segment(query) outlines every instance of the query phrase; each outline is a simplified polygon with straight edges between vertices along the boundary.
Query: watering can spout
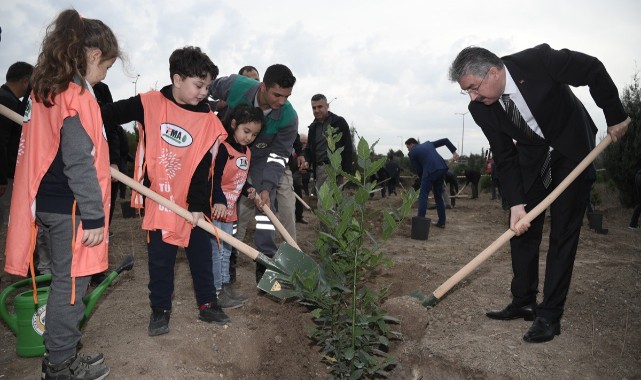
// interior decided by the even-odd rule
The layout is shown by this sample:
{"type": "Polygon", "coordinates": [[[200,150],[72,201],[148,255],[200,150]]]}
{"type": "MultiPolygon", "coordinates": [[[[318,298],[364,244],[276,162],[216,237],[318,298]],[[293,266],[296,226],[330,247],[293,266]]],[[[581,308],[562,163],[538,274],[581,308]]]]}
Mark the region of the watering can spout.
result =
{"type": "Polygon", "coordinates": [[[133,268],[134,260],[132,255],[128,255],[121,263],[118,268],[111,273],[90,293],[83,297],[83,302],[85,305],[84,315],[82,320],[79,326],[83,326],[90,316],[97,302],[105,291],[111,284],[123,271],[127,271],[133,268]]]}

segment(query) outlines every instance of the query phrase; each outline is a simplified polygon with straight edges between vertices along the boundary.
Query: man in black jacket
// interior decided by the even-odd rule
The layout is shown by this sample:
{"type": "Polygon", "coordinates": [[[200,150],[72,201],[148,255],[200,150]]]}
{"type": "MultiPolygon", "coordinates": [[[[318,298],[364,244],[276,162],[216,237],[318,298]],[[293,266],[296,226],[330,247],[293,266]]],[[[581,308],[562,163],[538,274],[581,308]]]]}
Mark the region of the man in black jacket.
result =
{"type": "MultiPolygon", "coordinates": [[[[328,128],[330,125],[333,133],[341,133],[341,139],[336,145],[337,149],[341,147],[343,148],[341,155],[341,164],[343,172],[352,173],[352,166],[353,146],[349,127],[345,119],[329,111],[329,105],[324,94],[316,94],[311,99],[311,104],[315,120],[309,127],[308,138],[308,144],[305,150],[305,159],[309,164],[314,175],[316,192],[318,195],[318,190],[327,179],[327,173],[324,169],[324,165],[329,164],[329,156],[327,139],[328,128]]],[[[342,177],[336,179],[341,183],[342,177]]]]}
{"type": "MultiPolygon", "coordinates": [[[[0,114],[0,225],[6,225],[8,221],[9,208],[12,190],[13,177],[14,175],[22,126],[5,117],[0,114]]],[[[16,62],[10,66],[6,74],[6,83],[0,87],[0,104],[21,115],[24,114],[26,102],[21,102],[20,99],[26,95],[29,84],[29,79],[33,71],[33,66],[25,62],[16,62]]]]}
{"type": "Polygon", "coordinates": [[[545,211],[530,223],[522,221],[526,214],[544,199],[577,165],[594,147],[597,128],[583,105],[569,87],[588,86],[595,103],[603,109],[609,134],[615,142],[624,135],[631,121],[625,112],[616,87],[604,66],[597,58],[566,49],[556,50],[545,44],[500,58],[488,50],[478,47],[467,47],[457,55],[449,70],[450,80],[459,84],[463,94],[470,97],[469,111],[488,139],[496,164],[504,198],[510,206],[510,228],[516,235],[511,241],[512,266],[514,274],[511,286],[512,302],[502,310],[489,311],[486,315],[491,319],[509,320],[522,318],[535,321],[523,337],[526,342],[546,342],[560,334],[560,322],[569,288],[582,220],[586,205],[587,182],[582,178],[576,180],[551,204],[551,225],[542,302],[537,304],[539,277],[539,248],[542,238],[545,211]]]}

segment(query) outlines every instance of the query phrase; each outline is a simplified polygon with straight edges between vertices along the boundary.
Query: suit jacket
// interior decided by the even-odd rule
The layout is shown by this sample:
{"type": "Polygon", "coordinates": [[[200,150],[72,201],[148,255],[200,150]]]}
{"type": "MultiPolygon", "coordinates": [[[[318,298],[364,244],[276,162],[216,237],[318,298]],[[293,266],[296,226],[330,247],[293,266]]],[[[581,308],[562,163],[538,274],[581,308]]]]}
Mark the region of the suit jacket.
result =
{"type": "Polygon", "coordinates": [[[594,146],[597,128],[583,105],[573,93],[569,87],[589,86],[592,97],[597,105],[603,110],[608,126],[614,125],[625,120],[627,116],[620,100],[617,88],[603,65],[597,58],[566,49],[554,50],[547,43],[501,58],[515,82],[545,137],[545,144],[531,144],[509,120],[505,111],[498,101],[489,106],[471,101],[468,108],[475,121],[482,129],[490,144],[498,170],[499,179],[503,187],[504,195],[510,206],[525,203],[525,194],[539,176],[549,145],[560,155],[578,163],[587,155],[594,146]]]}

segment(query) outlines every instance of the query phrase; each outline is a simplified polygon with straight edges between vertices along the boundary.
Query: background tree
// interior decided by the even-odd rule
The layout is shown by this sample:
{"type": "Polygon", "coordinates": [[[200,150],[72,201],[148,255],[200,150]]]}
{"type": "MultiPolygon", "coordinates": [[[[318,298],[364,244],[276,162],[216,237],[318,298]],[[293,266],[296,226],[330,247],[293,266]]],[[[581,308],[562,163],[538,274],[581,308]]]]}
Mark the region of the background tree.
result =
{"type": "Polygon", "coordinates": [[[627,207],[631,207],[634,199],[634,188],[633,181],[635,173],[641,168],[641,85],[639,79],[639,72],[634,74],[632,83],[623,90],[622,101],[625,109],[632,121],[626,134],[621,140],[614,144],[612,144],[605,150],[603,162],[608,180],[612,182],[619,192],[619,196],[621,204],[627,207]]]}

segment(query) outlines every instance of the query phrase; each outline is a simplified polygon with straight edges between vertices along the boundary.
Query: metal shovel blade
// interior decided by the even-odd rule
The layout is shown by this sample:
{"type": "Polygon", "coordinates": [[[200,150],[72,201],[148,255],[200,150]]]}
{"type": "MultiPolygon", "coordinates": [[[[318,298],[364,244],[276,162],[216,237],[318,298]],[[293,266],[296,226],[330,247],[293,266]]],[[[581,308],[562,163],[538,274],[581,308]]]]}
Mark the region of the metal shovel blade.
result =
{"type": "Polygon", "coordinates": [[[258,284],[258,288],[278,298],[286,300],[297,296],[294,291],[292,281],[295,276],[299,278],[307,279],[313,283],[312,287],[317,291],[323,291],[327,289],[327,286],[323,280],[323,274],[321,269],[317,263],[309,256],[285,242],[283,242],[276,253],[272,260],[273,265],[267,267],[267,269],[258,284]]]}

